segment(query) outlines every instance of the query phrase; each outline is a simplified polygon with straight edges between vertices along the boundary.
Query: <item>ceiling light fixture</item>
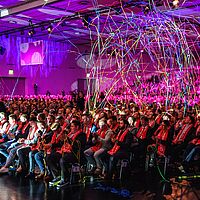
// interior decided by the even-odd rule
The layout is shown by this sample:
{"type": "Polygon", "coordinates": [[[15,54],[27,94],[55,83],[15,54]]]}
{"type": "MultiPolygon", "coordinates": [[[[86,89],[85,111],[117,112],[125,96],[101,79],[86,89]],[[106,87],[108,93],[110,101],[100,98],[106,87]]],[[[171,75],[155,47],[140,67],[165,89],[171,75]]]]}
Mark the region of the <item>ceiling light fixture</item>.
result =
{"type": "Polygon", "coordinates": [[[150,7],[148,5],[144,7],[143,10],[144,15],[147,15],[150,11],[150,7]]]}
{"type": "Polygon", "coordinates": [[[169,5],[172,7],[170,8],[174,8],[173,9],[178,7],[179,5],[179,0],[172,0],[169,5]]]}
{"type": "Polygon", "coordinates": [[[175,0],[172,2],[173,6],[177,7],[179,3],[179,0],[175,0]]]}
{"type": "Polygon", "coordinates": [[[1,10],[0,11],[0,17],[4,17],[9,15],[9,13],[8,9],[3,9],[1,10]]]}
{"type": "Polygon", "coordinates": [[[50,34],[53,30],[53,26],[51,25],[50,24],[47,28],[48,33],[50,34]]]}
{"type": "Polygon", "coordinates": [[[35,30],[34,29],[30,29],[32,30],[28,31],[28,35],[30,36],[33,36],[35,34],[35,30]]]}

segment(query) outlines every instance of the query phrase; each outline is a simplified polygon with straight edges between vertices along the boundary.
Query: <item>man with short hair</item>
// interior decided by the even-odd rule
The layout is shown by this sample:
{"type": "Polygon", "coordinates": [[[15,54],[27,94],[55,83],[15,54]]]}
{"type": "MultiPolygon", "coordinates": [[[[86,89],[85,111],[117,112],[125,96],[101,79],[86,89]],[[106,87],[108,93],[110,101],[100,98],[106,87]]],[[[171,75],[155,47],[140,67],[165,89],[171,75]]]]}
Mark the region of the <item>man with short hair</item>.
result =
{"type": "Polygon", "coordinates": [[[106,172],[108,172],[109,173],[105,176],[108,176],[108,178],[112,178],[113,175],[116,175],[116,170],[117,170],[116,166],[119,160],[122,159],[128,159],[130,154],[130,149],[132,141],[133,138],[131,133],[128,128],[128,122],[126,119],[122,118],[119,121],[119,131],[115,138],[112,138],[112,141],[114,145],[110,151],[108,151],[109,162],[109,166],[106,172]]]}

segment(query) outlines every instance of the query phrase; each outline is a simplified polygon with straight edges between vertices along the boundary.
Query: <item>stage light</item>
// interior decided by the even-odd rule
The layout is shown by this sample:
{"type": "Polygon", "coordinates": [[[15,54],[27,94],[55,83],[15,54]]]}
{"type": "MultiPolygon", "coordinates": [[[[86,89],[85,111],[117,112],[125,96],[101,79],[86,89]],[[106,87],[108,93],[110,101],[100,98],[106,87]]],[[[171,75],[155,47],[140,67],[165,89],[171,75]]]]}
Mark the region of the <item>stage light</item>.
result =
{"type": "Polygon", "coordinates": [[[179,5],[179,0],[174,0],[170,2],[170,6],[173,8],[177,8],[179,5]]]}
{"type": "Polygon", "coordinates": [[[35,33],[34,29],[31,29],[28,33],[29,36],[33,36],[35,33]]]}
{"type": "Polygon", "coordinates": [[[179,0],[174,0],[172,3],[174,7],[177,7],[179,3],[179,0]]]}
{"type": "Polygon", "coordinates": [[[3,9],[1,10],[0,11],[0,17],[4,17],[9,15],[9,13],[8,9],[3,9]]]}
{"type": "Polygon", "coordinates": [[[9,75],[13,75],[14,74],[14,70],[13,69],[9,69],[8,73],[9,75]]]}
{"type": "Polygon", "coordinates": [[[47,28],[48,33],[51,33],[53,30],[53,26],[51,25],[50,24],[47,28]]]}
{"type": "Polygon", "coordinates": [[[147,15],[150,11],[150,7],[149,6],[145,6],[143,9],[144,16],[145,15],[147,15]]]}
{"type": "Polygon", "coordinates": [[[88,79],[90,77],[90,73],[87,73],[86,76],[88,79]]]}

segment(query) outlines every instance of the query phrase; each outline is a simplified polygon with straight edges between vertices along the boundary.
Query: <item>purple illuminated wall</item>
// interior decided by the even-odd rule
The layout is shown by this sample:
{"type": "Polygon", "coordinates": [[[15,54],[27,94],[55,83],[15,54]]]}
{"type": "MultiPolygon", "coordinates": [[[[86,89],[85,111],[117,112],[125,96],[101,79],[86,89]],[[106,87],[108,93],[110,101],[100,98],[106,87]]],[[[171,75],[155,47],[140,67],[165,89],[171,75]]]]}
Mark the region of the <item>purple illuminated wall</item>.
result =
{"type": "Polygon", "coordinates": [[[44,63],[41,65],[21,66],[20,61],[20,44],[28,42],[33,42],[33,40],[29,38],[13,37],[6,38],[2,36],[0,39],[0,45],[7,49],[4,55],[0,55],[0,77],[26,77],[25,94],[34,94],[34,84],[36,83],[38,86],[38,94],[45,94],[48,89],[52,94],[60,94],[61,90],[65,90],[67,94],[75,84],[76,88],[76,81],[81,78],[85,78],[85,70],[77,66],[76,62],[77,54],[73,53],[79,51],[78,47],[74,50],[70,44],[64,43],[55,42],[50,40],[48,41],[43,41],[44,49],[44,63]],[[14,70],[14,75],[8,75],[9,68],[14,70]]]}

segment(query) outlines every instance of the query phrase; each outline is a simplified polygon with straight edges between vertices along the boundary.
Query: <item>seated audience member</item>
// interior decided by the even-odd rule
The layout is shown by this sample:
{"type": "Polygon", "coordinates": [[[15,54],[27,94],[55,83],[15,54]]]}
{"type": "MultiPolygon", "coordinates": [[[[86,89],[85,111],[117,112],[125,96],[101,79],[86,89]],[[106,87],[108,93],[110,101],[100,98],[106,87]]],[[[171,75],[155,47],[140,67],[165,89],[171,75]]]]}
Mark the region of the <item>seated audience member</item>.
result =
{"type": "Polygon", "coordinates": [[[36,122],[36,118],[35,116],[31,116],[30,119],[30,128],[29,133],[26,139],[22,138],[17,141],[23,145],[18,149],[16,153],[17,153],[19,160],[20,167],[17,169],[17,173],[20,173],[27,174],[29,163],[29,161],[28,156],[30,151],[35,149],[35,148],[37,144],[38,137],[40,134],[38,127],[38,124],[43,122],[36,122]]]}
{"type": "Polygon", "coordinates": [[[8,150],[9,150],[8,153],[10,154],[6,155],[5,153],[6,158],[7,156],[6,163],[0,170],[1,173],[7,173],[9,169],[10,166],[14,160],[16,156],[18,149],[19,149],[25,146],[25,140],[26,142],[29,141],[33,136],[31,135],[33,135],[32,131],[35,132],[36,128],[36,124],[33,123],[36,121],[36,118],[32,117],[30,117],[30,121],[28,122],[26,118],[25,120],[26,115],[22,115],[19,119],[25,123],[21,131],[22,135],[22,137],[19,137],[17,141],[10,146],[8,150]],[[27,137],[25,136],[28,135],[27,137]]]}
{"type": "Polygon", "coordinates": [[[113,132],[114,134],[118,134],[117,133],[119,130],[119,125],[117,121],[117,117],[113,115],[109,118],[108,117],[107,123],[109,127],[113,132]]]}
{"type": "Polygon", "coordinates": [[[149,126],[148,118],[146,116],[142,116],[141,119],[141,126],[138,130],[136,134],[133,138],[134,141],[131,148],[133,150],[131,150],[134,154],[134,159],[135,165],[142,164],[144,168],[144,166],[147,146],[148,145],[151,137],[153,133],[152,134],[152,130],[149,126]]]}
{"type": "Polygon", "coordinates": [[[92,136],[91,132],[92,126],[92,121],[91,116],[87,114],[83,114],[81,118],[82,120],[82,128],[83,132],[86,134],[87,142],[87,146],[89,142],[90,141],[92,136]]]}
{"type": "Polygon", "coordinates": [[[169,120],[163,120],[161,125],[156,131],[152,137],[153,141],[153,143],[148,146],[147,149],[150,155],[150,166],[153,166],[154,164],[154,159],[156,156],[161,157],[166,156],[167,154],[168,149],[173,136],[173,129],[171,128],[169,120]]]}
{"type": "Polygon", "coordinates": [[[107,139],[105,140],[109,142],[110,138],[110,132],[106,123],[106,119],[105,121],[104,119],[99,121],[99,131],[98,129],[97,133],[93,133],[93,137],[92,140],[95,145],[84,151],[85,156],[88,162],[92,167],[90,171],[90,172],[94,172],[97,168],[97,172],[98,171],[102,170],[102,166],[101,162],[99,158],[100,154],[107,150],[101,148],[103,143],[102,144],[103,139],[107,139]]]}
{"type": "Polygon", "coordinates": [[[2,140],[1,138],[0,143],[2,143],[6,142],[6,144],[3,144],[7,147],[9,147],[13,141],[14,143],[15,139],[16,141],[15,136],[18,126],[17,122],[17,118],[16,115],[12,114],[10,116],[9,114],[8,126],[7,124],[6,129],[4,133],[2,133],[2,140]]]}
{"type": "Polygon", "coordinates": [[[136,107],[132,110],[134,110],[133,116],[134,120],[134,128],[135,126],[138,130],[139,129],[141,124],[140,117],[139,109],[140,108],[136,107]]]}
{"type": "Polygon", "coordinates": [[[155,119],[155,121],[157,125],[157,126],[161,126],[160,125],[162,121],[162,113],[161,109],[157,108],[159,109],[157,109],[155,114],[157,115],[155,119]]]}
{"type": "Polygon", "coordinates": [[[40,174],[35,177],[37,179],[42,179],[45,174],[44,157],[43,151],[43,147],[44,143],[51,139],[53,132],[45,123],[40,121],[41,122],[37,122],[37,128],[38,126],[37,135],[37,145],[34,145],[34,146],[29,153],[29,173],[25,176],[27,177],[31,177],[31,178],[35,176],[35,172],[34,174],[35,168],[35,164],[37,164],[38,165],[40,170],[40,174]]]}
{"type": "Polygon", "coordinates": [[[194,138],[195,134],[194,121],[194,117],[190,115],[189,115],[185,118],[185,122],[184,124],[180,130],[177,135],[176,134],[173,140],[172,139],[172,144],[170,148],[171,153],[172,157],[171,159],[173,163],[173,161],[177,161],[181,153],[186,147],[189,142],[194,138]]]}
{"type": "Polygon", "coordinates": [[[107,178],[112,178],[114,174],[116,177],[117,165],[118,161],[122,159],[128,159],[130,155],[130,149],[133,137],[128,128],[128,121],[124,119],[120,119],[119,122],[119,131],[115,138],[112,138],[112,143],[113,141],[114,145],[110,151],[108,151],[107,157],[109,161],[108,167],[109,168],[105,170],[107,174],[105,176],[109,177],[107,178]]]}
{"type": "Polygon", "coordinates": [[[148,119],[149,123],[149,127],[151,128],[153,134],[155,132],[158,127],[158,125],[157,125],[155,120],[155,116],[152,110],[148,110],[147,113],[147,115],[146,115],[148,119]]]}
{"type": "Polygon", "coordinates": [[[179,134],[178,133],[184,124],[183,113],[184,112],[180,111],[179,110],[176,122],[174,128],[175,134],[179,134]]]}
{"type": "Polygon", "coordinates": [[[28,136],[30,125],[26,114],[22,114],[20,117],[20,122],[18,123],[19,125],[15,134],[15,136],[14,140],[9,141],[4,143],[0,145],[0,154],[1,154],[7,158],[8,158],[7,161],[8,162],[7,165],[10,165],[11,162],[15,156],[16,151],[13,150],[18,148],[14,148],[20,146],[20,143],[17,141],[21,138],[26,138],[28,136]],[[12,149],[12,153],[11,151],[12,149]]]}
{"type": "Polygon", "coordinates": [[[7,120],[6,115],[4,112],[1,112],[0,115],[0,142],[2,138],[2,136],[6,131],[6,129],[8,125],[9,124],[7,120]]]}
{"type": "MultiPolygon", "coordinates": [[[[72,162],[73,163],[81,163],[81,159],[83,156],[83,151],[85,147],[86,141],[86,137],[85,133],[82,132],[81,125],[80,121],[74,120],[70,123],[70,133],[67,134],[65,138],[64,143],[61,148],[61,150],[49,156],[48,155],[47,162],[48,166],[50,170],[50,171],[54,173],[54,175],[58,176],[58,170],[57,166],[59,162],[61,171],[61,175],[59,184],[57,186],[62,187],[68,184],[69,184],[69,168],[72,162]]],[[[58,181],[59,177],[55,177],[53,181],[49,183],[52,184],[57,181],[58,181]]]]}
{"type": "Polygon", "coordinates": [[[191,142],[190,141],[186,148],[184,153],[183,158],[182,165],[178,168],[183,172],[188,171],[189,166],[194,163],[196,162],[194,161],[200,160],[200,116],[197,118],[196,129],[197,127],[195,137],[191,142]]]}

